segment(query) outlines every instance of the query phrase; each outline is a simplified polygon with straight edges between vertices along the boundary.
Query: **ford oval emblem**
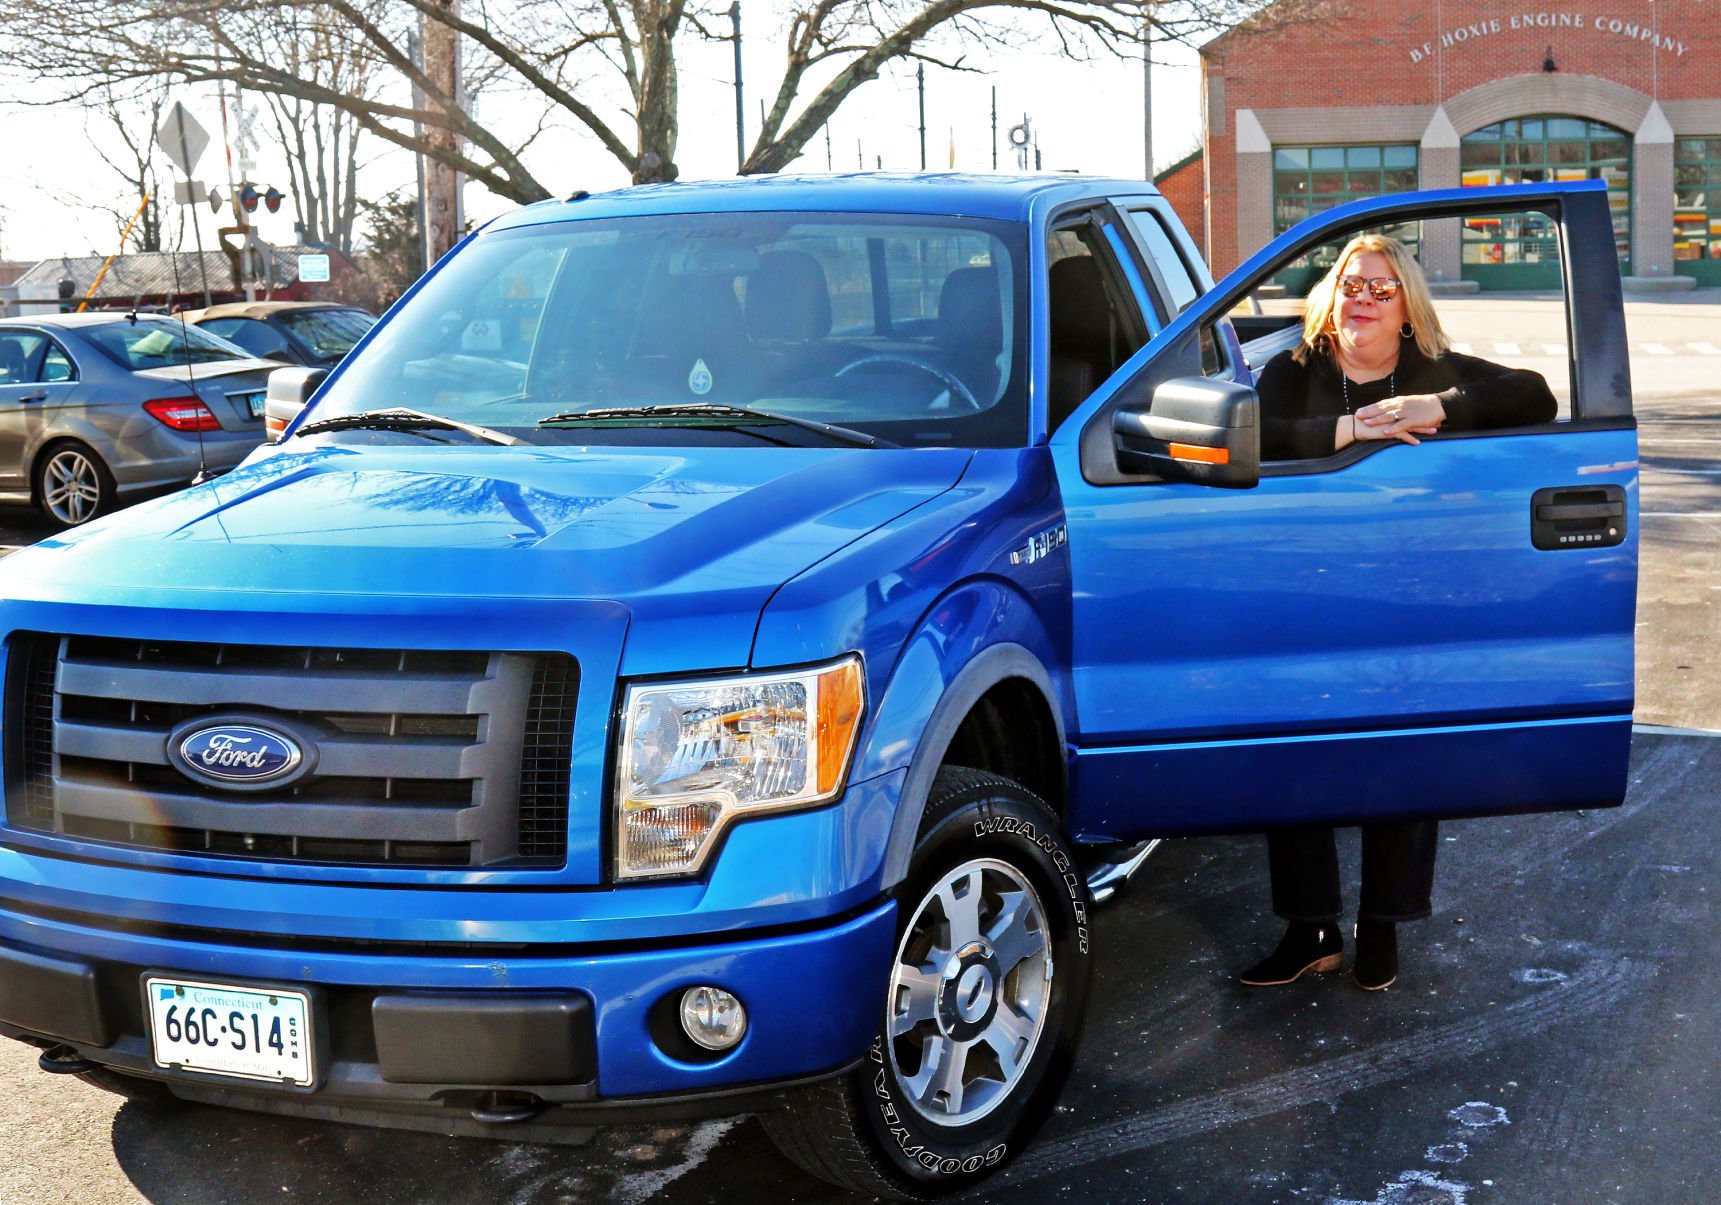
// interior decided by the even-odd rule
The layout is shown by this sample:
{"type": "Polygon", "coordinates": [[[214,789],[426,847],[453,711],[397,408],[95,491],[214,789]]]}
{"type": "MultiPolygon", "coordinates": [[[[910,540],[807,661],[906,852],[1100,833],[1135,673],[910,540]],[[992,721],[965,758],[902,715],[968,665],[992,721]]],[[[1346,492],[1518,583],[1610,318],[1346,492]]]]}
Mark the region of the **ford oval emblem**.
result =
{"type": "Polygon", "coordinates": [[[304,761],[304,753],[299,743],[286,734],[256,725],[224,723],[191,729],[178,741],[175,751],[178,765],[197,776],[223,784],[256,785],[272,783],[292,775],[304,761]]]}

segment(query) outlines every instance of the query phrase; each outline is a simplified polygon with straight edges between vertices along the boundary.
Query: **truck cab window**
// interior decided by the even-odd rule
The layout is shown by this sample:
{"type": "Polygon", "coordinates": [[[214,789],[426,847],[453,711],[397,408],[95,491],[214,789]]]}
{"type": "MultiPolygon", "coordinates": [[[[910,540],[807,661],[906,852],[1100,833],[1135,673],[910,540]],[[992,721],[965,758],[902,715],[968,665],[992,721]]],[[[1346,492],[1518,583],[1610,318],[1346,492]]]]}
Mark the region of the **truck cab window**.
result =
{"type": "Polygon", "coordinates": [[[1118,273],[1097,227],[1088,223],[1052,231],[1047,246],[1050,364],[1047,432],[1056,430],[1064,419],[1144,343],[1145,331],[1140,313],[1118,283],[1118,273]]]}

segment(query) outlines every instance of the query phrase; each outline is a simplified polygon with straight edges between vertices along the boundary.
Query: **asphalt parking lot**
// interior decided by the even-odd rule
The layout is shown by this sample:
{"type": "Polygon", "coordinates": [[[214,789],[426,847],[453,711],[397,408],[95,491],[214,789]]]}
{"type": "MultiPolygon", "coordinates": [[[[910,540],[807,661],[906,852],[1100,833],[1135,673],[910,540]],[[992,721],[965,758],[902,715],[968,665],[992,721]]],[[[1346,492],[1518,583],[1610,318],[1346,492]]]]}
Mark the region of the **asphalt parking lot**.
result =
{"type": "MultiPolygon", "coordinates": [[[[1327,1205],[1535,1205],[1592,1202],[1668,1205],[1714,1200],[1721,1177],[1721,1081],[1715,1074],[1721,1007],[1716,931],[1721,869],[1713,853],[1721,743],[1721,361],[1696,347],[1721,333],[1721,307],[1679,301],[1631,307],[1642,465],[1638,721],[1630,795],[1621,809],[1445,824],[1433,918],[1403,930],[1404,978],[1388,993],[1361,993],[1342,975],[1248,992],[1231,978],[1274,940],[1259,837],[1172,841],[1152,859],[1126,897],[1097,917],[1098,969],[1089,1029],[1061,1104],[1034,1147],[975,1201],[1318,1202],[1327,1205]]],[[[842,1199],[781,1160],[753,1120],[613,1129],[580,1150],[447,1139],[188,1107],[158,1112],[36,1070],[34,1051],[3,1042],[0,1056],[0,1202],[589,1202],[834,1201],[842,1199]]],[[[1455,310],[1454,334],[1495,359],[1487,343],[1512,342],[1533,356],[1535,311],[1475,302],[1455,310]]],[[[23,511],[0,509],[0,546],[28,543],[44,530],[23,511]]]]}

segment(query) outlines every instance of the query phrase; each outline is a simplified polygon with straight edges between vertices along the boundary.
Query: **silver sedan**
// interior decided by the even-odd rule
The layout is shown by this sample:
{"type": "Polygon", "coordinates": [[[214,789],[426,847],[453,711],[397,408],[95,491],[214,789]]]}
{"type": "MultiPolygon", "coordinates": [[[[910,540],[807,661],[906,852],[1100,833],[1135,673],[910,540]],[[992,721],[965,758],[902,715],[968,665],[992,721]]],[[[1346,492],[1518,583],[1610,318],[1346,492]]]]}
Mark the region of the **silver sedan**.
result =
{"type": "Polygon", "coordinates": [[[267,376],[280,365],[255,358],[229,342],[168,317],[104,312],[0,319],[0,501],[34,504],[61,526],[81,525],[123,499],[180,485],[233,467],[263,440],[263,407],[267,376]]]}

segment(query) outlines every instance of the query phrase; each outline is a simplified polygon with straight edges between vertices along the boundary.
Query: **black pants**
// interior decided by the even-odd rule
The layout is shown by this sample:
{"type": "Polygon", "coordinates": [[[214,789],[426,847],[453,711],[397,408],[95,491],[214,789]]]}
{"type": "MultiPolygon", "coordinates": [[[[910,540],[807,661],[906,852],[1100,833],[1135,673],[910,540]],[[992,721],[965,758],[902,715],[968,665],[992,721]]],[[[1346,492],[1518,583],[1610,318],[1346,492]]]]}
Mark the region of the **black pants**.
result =
{"type": "MultiPolygon", "coordinates": [[[[1437,821],[1425,820],[1361,825],[1361,884],[1358,920],[1394,922],[1425,918],[1431,913],[1431,892],[1437,840],[1437,821]]],[[[1320,922],[1336,921],[1343,911],[1334,830],[1330,827],[1273,831],[1267,835],[1274,912],[1286,920],[1320,922]]]]}

